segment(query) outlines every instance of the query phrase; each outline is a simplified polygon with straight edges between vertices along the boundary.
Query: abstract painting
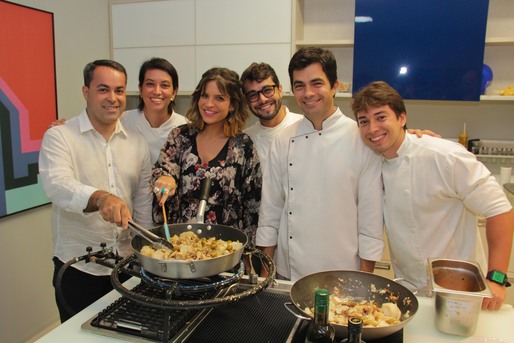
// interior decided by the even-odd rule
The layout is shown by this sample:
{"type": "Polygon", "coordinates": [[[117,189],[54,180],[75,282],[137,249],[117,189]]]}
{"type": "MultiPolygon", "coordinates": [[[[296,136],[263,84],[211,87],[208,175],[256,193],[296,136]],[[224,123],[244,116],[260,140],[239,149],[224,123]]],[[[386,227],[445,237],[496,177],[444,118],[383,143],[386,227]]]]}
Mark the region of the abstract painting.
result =
{"type": "Polygon", "coordinates": [[[42,189],[38,171],[38,157],[43,135],[50,123],[57,118],[57,108],[54,41],[53,13],[0,0],[0,162],[0,218],[5,216],[45,204],[49,202],[42,189]]]}

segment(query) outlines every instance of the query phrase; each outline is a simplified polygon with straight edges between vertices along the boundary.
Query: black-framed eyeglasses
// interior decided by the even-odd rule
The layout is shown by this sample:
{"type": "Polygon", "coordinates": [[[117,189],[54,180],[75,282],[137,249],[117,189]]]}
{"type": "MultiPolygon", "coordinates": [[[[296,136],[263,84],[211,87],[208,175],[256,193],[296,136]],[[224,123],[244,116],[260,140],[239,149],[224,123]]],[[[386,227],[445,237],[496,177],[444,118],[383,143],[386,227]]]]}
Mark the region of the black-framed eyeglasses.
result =
{"type": "Polygon", "coordinates": [[[249,102],[254,102],[258,101],[259,97],[259,94],[263,94],[266,98],[268,98],[272,97],[275,93],[275,88],[279,86],[277,85],[266,85],[259,91],[254,91],[247,93],[246,92],[246,97],[249,102]]]}

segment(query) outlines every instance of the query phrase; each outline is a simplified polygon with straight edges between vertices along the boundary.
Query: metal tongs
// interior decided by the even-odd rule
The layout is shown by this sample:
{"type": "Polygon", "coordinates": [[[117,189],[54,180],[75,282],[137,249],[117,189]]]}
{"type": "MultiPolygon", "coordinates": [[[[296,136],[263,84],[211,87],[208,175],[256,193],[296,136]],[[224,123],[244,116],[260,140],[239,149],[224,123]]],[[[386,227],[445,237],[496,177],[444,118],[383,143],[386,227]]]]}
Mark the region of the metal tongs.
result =
{"type": "Polygon", "coordinates": [[[173,246],[170,241],[158,236],[155,234],[136,223],[130,220],[128,222],[130,228],[133,232],[149,242],[156,248],[159,249],[164,248],[168,249],[173,250],[173,246]]]}

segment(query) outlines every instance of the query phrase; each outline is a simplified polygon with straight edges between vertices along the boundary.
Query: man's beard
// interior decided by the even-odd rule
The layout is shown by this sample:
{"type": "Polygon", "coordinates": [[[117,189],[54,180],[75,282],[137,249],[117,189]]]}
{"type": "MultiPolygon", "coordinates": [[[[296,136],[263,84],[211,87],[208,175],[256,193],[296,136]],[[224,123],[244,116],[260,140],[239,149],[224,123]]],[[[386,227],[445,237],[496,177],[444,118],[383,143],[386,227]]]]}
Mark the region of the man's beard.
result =
{"type": "Polygon", "coordinates": [[[263,114],[256,111],[254,112],[253,110],[252,112],[256,117],[265,121],[269,121],[274,119],[278,114],[282,106],[282,104],[280,100],[276,100],[275,102],[274,100],[275,109],[273,113],[269,114],[263,114]]]}

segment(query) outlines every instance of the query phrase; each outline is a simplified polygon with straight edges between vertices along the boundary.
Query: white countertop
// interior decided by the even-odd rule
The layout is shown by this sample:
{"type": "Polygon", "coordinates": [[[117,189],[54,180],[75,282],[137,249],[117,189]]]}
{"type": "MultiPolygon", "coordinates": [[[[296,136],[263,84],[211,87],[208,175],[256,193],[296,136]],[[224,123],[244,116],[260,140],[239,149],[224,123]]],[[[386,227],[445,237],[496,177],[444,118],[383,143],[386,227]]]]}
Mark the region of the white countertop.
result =
{"type": "MultiPolygon", "coordinates": [[[[476,341],[469,337],[453,336],[439,332],[434,325],[434,298],[418,297],[419,308],[413,319],[404,327],[404,343],[413,343],[466,342],[473,343],[483,342],[496,343],[505,342],[514,343],[514,308],[509,305],[504,305],[500,311],[492,312],[481,311],[475,335],[476,341]],[[479,337],[491,337],[498,338],[498,340],[478,340],[479,337]]],[[[85,309],[63,324],[59,326],[36,342],[43,343],[58,343],[62,342],[83,343],[105,343],[122,342],[122,340],[104,336],[82,330],[80,326],[94,316],[118,298],[120,294],[114,290],[85,309]]],[[[139,282],[138,278],[133,278],[125,283],[126,287],[131,288],[139,282]]]]}

